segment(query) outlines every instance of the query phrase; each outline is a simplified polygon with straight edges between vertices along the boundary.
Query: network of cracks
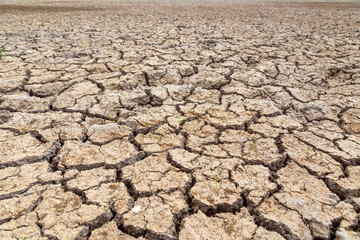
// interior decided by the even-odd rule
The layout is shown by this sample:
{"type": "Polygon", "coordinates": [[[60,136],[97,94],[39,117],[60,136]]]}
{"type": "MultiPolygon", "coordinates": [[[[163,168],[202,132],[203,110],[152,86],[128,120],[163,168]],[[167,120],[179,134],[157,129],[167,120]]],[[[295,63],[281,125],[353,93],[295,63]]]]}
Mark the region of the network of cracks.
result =
{"type": "Polygon", "coordinates": [[[243,4],[229,3],[186,4],[164,3],[158,5],[142,3],[125,3],[103,8],[99,3],[98,8],[36,7],[7,6],[0,16],[1,27],[0,40],[0,239],[174,239],[305,239],[360,239],[360,56],[360,4],[243,4]]]}

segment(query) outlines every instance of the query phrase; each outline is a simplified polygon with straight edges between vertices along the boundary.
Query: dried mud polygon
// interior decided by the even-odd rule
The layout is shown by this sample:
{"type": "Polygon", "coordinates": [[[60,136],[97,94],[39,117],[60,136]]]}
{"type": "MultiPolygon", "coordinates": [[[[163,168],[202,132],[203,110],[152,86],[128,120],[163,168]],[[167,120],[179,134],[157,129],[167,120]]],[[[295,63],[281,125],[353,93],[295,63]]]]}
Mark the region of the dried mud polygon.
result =
{"type": "Polygon", "coordinates": [[[326,239],[360,239],[360,38],[360,5],[356,3],[198,3],[194,2],[150,4],[143,2],[55,2],[48,4],[34,1],[13,5],[0,5],[0,214],[0,239],[92,239],[175,239],[186,240],[209,239],[285,239],[289,240],[326,239]]]}

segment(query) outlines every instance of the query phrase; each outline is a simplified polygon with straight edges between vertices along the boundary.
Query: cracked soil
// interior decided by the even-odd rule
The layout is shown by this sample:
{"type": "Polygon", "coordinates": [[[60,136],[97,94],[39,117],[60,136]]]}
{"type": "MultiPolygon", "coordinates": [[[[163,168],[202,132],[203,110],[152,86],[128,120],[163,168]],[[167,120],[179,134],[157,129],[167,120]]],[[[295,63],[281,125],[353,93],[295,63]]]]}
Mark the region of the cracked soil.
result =
{"type": "Polygon", "coordinates": [[[264,3],[204,2],[166,3],[86,1],[74,3],[61,1],[43,2],[33,1],[10,5],[0,4],[0,197],[0,239],[55,240],[178,239],[182,240],[239,239],[298,240],[325,239],[360,240],[360,3],[264,3]]]}

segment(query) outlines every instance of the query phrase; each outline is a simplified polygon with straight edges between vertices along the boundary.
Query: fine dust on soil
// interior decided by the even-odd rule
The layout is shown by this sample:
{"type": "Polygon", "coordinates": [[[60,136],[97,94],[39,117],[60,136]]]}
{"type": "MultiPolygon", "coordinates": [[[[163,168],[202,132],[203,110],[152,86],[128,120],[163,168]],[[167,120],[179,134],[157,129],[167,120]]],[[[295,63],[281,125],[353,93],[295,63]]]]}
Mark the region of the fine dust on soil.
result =
{"type": "Polygon", "coordinates": [[[183,3],[117,2],[32,2],[0,5],[0,239],[92,239],[265,239],[359,239],[360,184],[360,3],[281,3],[187,2],[183,3]]]}

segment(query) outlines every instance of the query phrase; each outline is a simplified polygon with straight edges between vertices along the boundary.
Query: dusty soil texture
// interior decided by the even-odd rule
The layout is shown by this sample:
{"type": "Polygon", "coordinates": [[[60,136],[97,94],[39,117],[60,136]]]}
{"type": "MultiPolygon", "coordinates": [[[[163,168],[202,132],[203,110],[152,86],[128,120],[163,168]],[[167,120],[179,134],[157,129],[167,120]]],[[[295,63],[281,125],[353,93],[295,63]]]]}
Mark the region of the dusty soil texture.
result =
{"type": "Polygon", "coordinates": [[[79,2],[75,4],[60,2],[40,2],[29,5],[0,5],[0,239],[57,240],[163,239],[167,240],[252,239],[263,240],[360,239],[360,3],[290,3],[181,3],[121,3],[79,2]]]}

